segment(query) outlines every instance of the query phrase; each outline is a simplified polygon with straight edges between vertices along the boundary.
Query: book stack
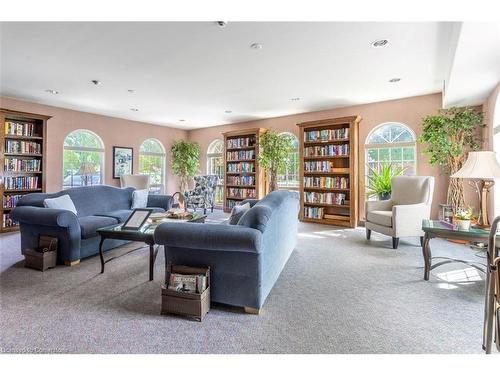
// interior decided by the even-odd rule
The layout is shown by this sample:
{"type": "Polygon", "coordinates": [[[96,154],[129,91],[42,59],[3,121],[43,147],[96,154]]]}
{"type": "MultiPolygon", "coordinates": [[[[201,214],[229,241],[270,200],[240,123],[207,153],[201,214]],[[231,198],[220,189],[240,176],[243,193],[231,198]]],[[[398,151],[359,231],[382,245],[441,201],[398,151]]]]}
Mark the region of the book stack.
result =
{"type": "Polygon", "coordinates": [[[304,156],[330,156],[349,155],[349,144],[342,144],[340,145],[336,145],[314,146],[304,147],[304,156]]]}
{"type": "Polygon", "coordinates": [[[305,132],[305,141],[308,142],[329,141],[338,140],[347,140],[349,137],[349,128],[342,128],[338,129],[325,129],[321,130],[309,131],[305,132]]]}
{"type": "Polygon", "coordinates": [[[11,158],[5,158],[4,163],[4,170],[12,172],[40,172],[41,160],[39,159],[33,159],[11,158]]]}
{"type": "Polygon", "coordinates": [[[4,213],[3,216],[3,223],[2,227],[4,228],[8,228],[17,226],[18,224],[17,222],[12,219],[10,213],[4,213]]]}
{"type": "Polygon", "coordinates": [[[35,126],[33,123],[25,123],[9,121],[6,121],[4,126],[6,135],[25,136],[34,136],[35,126]]]}
{"type": "Polygon", "coordinates": [[[14,208],[19,199],[25,195],[4,195],[3,198],[3,208],[14,208]]]}
{"type": "Polygon", "coordinates": [[[345,204],[346,194],[329,192],[325,193],[321,192],[313,192],[307,191],[309,192],[304,192],[304,201],[307,203],[315,203],[330,204],[341,205],[345,204]]]}
{"type": "Polygon", "coordinates": [[[8,140],[6,140],[6,153],[18,153],[37,154],[41,154],[42,150],[41,144],[36,142],[30,141],[8,140]]]}
{"type": "Polygon", "coordinates": [[[333,171],[334,167],[333,162],[331,161],[321,160],[323,161],[305,161],[304,164],[304,170],[307,172],[329,172],[333,171]]]}
{"type": "Polygon", "coordinates": [[[322,207],[304,207],[304,217],[314,219],[322,219],[324,214],[324,208],[322,207]]]}
{"type": "Polygon", "coordinates": [[[255,189],[237,188],[228,188],[227,190],[228,194],[228,198],[254,198],[256,197],[255,193],[255,189]]]}
{"type": "Polygon", "coordinates": [[[349,177],[304,177],[304,187],[324,188],[341,189],[349,189],[349,177]]]}
{"type": "Polygon", "coordinates": [[[29,190],[38,188],[38,184],[39,178],[35,176],[12,177],[9,176],[4,178],[4,185],[6,190],[29,190]]]}
{"type": "Polygon", "coordinates": [[[228,163],[227,166],[227,172],[233,173],[250,172],[254,172],[255,168],[254,163],[241,162],[239,163],[228,163]]]}
{"type": "Polygon", "coordinates": [[[240,148],[247,147],[251,147],[255,145],[255,141],[256,141],[255,137],[239,137],[241,138],[236,138],[228,139],[227,142],[227,149],[240,148]]]}
{"type": "Polygon", "coordinates": [[[255,183],[255,177],[253,176],[227,176],[227,184],[230,185],[239,185],[243,186],[247,185],[254,185],[255,183]]]}
{"type": "Polygon", "coordinates": [[[243,151],[234,151],[228,152],[226,153],[228,162],[229,161],[234,160],[253,160],[255,156],[255,151],[253,150],[247,150],[243,151]]]}

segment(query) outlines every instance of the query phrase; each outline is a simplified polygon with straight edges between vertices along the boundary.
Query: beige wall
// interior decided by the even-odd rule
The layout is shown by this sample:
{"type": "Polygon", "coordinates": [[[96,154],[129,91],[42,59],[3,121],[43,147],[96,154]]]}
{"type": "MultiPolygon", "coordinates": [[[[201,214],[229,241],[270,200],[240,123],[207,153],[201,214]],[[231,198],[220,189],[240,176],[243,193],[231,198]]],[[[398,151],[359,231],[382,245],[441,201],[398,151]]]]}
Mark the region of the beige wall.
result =
{"type": "Polygon", "coordinates": [[[172,193],[178,190],[177,178],[171,174],[169,165],[170,161],[169,150],[174,139],[187,139],[187,131],[154,125],[71,110],[38,104],[2,97],[0,101],[0,107],[19,111],[28,112],[52,116],[47,125],[47,152],[46,156],[47,166],[47,183],[46,187],[48,192],[53,192],[61,190],[62,184],[63,143],[66,136],[75,129],[89,129],[98,135],[103,140],[105,147],[105,164],[104,168],[105,184],[119,186],[119,179],[112,179],[112,146],[119,146],[134,147],[134,173],[138,172],[139,147],[146,138],[156,138],[162,143],[166,150],[167,165],[166,182],[167,192],[172,193]]]}
{"type": "MultiPolygon", "coordinates": [[[[239,123],[189,131],[189,140],[200,143],[202,151],[201,166],[202,170],[206,170],[206,152],[209,144],[216,138],[222,138],[221,133],[231,130],[260,127],[271,129],[280,132],[287,131],[298,135],[297,123],[314,120],[356,115],[362,116],[359,132],[360,156],[360,191],[364,191],[364,164],[365,154],[363,145],[370,131],[378,125],[388,121],[400,122],[410,127],[419,136],[421,132],[420,124],[423,117],[432,114],[436,114],[441,107],[441,94],[428,95],[388,101],[321,111],[239,123]]],[[[436,177],[436,187],[434,195],[433,216],[437,216],[437,208],[439,203],[443,203],[446,199],[447,177],[442,175],[439,169],[428,165],[428,158],[422,154],[423,146],[417,143],[417,174],[422,175],[431,175],[436,177]]],[[[361,193],[359,199],[360,219],[364,219],[364,197],[361,193]]]]}
{"type": "MultiPolygon", "coordinates": [[[[483,109],[485,118],[485,122],[487,126],[484,133],[485,142],[484,149],[495,151],[499,154],[500,150],[495,148],[493,139],[495,131],[495,128],[499,129],[500,125],[500,83],[498,83],[496,87],[489,96],[483,105],[483,109]]],[[[495,216],[500,215],[500,181],[496,180],[494,185],[492,194],[489,195],[490,198],[489,203],[490,217],[491,221],[495,216]]],[[[497,159],[500,159],[498,156],[497,154],[497,159]]]]}

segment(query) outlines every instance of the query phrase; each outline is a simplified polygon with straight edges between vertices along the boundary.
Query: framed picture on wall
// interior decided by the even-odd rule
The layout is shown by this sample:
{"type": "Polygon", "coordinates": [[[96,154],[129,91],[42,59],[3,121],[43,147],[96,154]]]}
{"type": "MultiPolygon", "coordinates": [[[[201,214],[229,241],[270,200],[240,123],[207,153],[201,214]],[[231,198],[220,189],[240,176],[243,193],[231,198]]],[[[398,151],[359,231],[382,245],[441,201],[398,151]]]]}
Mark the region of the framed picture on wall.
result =
{"type": "Polygon", "coordinates": [[[113,146],[113,178],[116,179],[120,178],[121,175],[128,174],[133,174],[133,148],[127,147],[113,146]]]}

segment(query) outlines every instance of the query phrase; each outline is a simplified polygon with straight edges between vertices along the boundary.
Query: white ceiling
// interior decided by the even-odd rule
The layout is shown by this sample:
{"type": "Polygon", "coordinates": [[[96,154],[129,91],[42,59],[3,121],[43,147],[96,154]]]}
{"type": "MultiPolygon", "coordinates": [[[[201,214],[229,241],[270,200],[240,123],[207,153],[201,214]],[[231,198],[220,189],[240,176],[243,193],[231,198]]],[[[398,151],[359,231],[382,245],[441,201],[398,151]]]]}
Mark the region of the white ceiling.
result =
{"type": "Polygon", "coordinates": [[[450,47],[456,23],[440,23],[254,22],[230,22],[224,30],[209,22],[110,23],[1,23],[1,61],[0,94],[29,101],[117,117],[186,129],[192,129],[223,124],[440,92],[451,69],[450,47]],[[384,48],[371,48],[371,41],[386,38],[391,42],[384,48]],[[257,50],[249,47],[254,42],[262,43],[263,49],[257,50]],[[59,90],[59,95],[47,94],[46,89],[59,90]],[[388,83],[394,76],[402,79],[397,83],[388,83]],[[94,78],[103,82],[96,87],[91,82],[94,78]],[[138,108],[139,112],[132,112],[129,108],[138,108]],[[290,101],[299,96],[300,101],[290,101]]]}

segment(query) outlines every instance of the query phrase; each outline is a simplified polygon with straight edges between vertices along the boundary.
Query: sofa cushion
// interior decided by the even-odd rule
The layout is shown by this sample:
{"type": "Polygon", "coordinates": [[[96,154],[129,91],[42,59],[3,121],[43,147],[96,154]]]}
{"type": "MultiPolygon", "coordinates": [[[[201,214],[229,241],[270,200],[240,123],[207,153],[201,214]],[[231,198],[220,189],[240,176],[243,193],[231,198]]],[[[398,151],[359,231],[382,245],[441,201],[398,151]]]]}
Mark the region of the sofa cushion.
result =
{"type": "Polygon", "coordinates": [[[76,216],[77,214],[77,210],[70,196],[68,195],[63,195],[54,198],[50,198],[44,199],[44,206],[47,208],[58,209],[67,210],[73,212],[76,216]]]}
{"type": "Polygon", "coordinates": [[[233,207],[231,213],[229,220],[229,224],[232,225],[236,225],[242,216],[249,210],[250,210],[250,204],[248,203],[244,203],[246,204],[238,205],[233,207]]]}
{"type": "Polygon", "coordinates": [[[252,208],[243,214],[243,215],[238,222],[237,225],[239,225],[251,228],[256,229],[263,233],[265,230],[268,222],[272,215],[272,210],[269,206],[261,205],[257,204],[252,208]]]}
{"type": "Polygon", "coordinates": [[[392,227],[392,211],[372,211],[367,213],[367,221],[380,225],[388,227],[392,227]]]}
{"type": "Polygon", "coordinates": [[[148,189],[140,189],[142,190],[137,190],[133,191],[132,198],[132,204],[131,208],[133,209],[138,208],[146,208],[147,206],[149,191],[148,189]]]}
{"type": "Polygon", "coordinates": [[[117,219],[111,217],[99,216],[85,216],[78,219],[80,224],[81,232],[81,238],[86,239],[91,238],[97,236],[97,229],[118,223],[117,219]]]}
{"type": "Polygon", "coordinates": [[[125,222],[131,214],[132,214],[133,210],[127,210],[123,209],[125,210],[117,210],[104,213],[99,213],[94,216],[100,216],[114,218],[118,220],[118,222],[125,222]]]}

